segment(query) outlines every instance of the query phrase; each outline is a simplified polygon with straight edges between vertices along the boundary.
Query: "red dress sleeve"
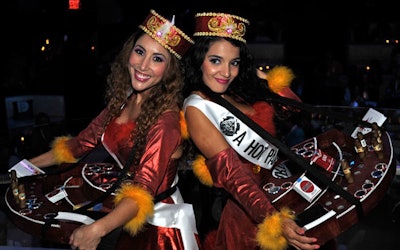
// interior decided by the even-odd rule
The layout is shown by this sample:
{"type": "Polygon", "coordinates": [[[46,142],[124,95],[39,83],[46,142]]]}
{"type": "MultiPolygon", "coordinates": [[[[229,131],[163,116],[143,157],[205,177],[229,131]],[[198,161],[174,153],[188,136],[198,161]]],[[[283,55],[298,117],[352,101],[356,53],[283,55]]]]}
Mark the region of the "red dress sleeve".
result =
{"type": "Polygon", "coordinates": [[[147,143],[135,176],[134,181],[135,183],[140,185],[147,190],[154,196],[168,189],[173,183],[177,170],[178,161],[171,158],[172,154],[178,149],[182,141],[180,127],[179,112],[170,111],[162,114],[159,120],[151,128],[147,137],[147,143]]]}
{"type": "Polygon", "coordinates": [[[242,207],[246,208],[247,212],[254,221],[258,223],[262,222],[266,215],[275,211],[275,208],[271,204],[269,200],[260,187],[261,183],[261,179],[259,174],[253,172],[253,164],[242,158],[231,148],[229,147],[206,161],[206,165],[208,166],[214,182],[214,186],[223,188],[234,197],[234,199],[240,203],[242,207]]]}
{"type": "Polygon", "coordinates": [[[77,135],[66,142],[73,155],[77,159],[81,157],[86,153],[92,150],[97,146],[100,142],[101,137],[105,129],[105,125],[108,114],[108,109],[104,109],[101,113],[90,122],[90,124],[77,135]]]}

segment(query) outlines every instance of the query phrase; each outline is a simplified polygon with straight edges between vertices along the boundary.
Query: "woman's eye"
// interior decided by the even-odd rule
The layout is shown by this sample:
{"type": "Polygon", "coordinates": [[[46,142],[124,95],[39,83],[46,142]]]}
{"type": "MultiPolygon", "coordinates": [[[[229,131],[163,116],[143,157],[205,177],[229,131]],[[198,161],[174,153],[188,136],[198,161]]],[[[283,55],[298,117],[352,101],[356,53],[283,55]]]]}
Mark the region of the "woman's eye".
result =
{"type": "Polygon", "coordinates": [[[234,66],[239,66],[240,62],[238,59],[237,61],[233,61],[232,64],[234,66]]]}
{"type": "Polygon", "coordinates": [[[143,55],[144,53],[144,51],[140,49],[136,49],[134,50],[136,54],[143,55]]]}
{"type": "Polygon", "coordinates": [[[211,60],[210,58],[210,62],[214,64],[219,64],[220,62],[220,60],[216,58],[212,58],[211,60]]]}
{"type": "Polygon", "coordinates": [[[156,56],[156,57],[153,58],[154,61],[159,62],[164,62],[164,59],[161,57],[156,56]]]}

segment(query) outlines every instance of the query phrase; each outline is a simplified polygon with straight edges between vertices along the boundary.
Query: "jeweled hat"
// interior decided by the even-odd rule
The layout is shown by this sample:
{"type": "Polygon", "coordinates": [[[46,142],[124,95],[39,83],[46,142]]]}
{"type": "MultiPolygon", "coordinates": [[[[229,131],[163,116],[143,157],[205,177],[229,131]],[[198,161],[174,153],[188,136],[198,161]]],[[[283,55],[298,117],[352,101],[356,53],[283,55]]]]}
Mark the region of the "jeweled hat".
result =
{"type": "Polygon", "coordinates": [[[171,53],[175,55],[180,60],[182,56],[190,47],[195,42],[181,30],[174,25],[175,19],[175,15],[170,22],[153,10],[150,10],[150,13],[144,21],[139,27],[164,47],[171,53]]]}
{"type": "Polygon", "coordinates": [[[246,32],[246,25],[250,24],[249,20],[246,19],[239,16],[223,13],[219,13],[205,12],[203,13],[197,13],[195,16],[196,23],[195,24],[195,31],[193,36],[215,36],[226,37],[238,40],[242,42],[247,43],[244,37],[246,32]]]}

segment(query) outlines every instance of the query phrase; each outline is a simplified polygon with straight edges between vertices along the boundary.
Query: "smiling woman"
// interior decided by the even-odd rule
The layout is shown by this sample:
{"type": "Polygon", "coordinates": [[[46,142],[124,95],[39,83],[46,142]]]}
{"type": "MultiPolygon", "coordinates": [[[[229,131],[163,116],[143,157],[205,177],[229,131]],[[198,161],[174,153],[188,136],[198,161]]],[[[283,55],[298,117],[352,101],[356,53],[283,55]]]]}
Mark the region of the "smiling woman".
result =
{"type": "Polygon", "coordinates": [[[267,197],[261,187],[262,181],[277,159],[278,148],[264,139],[236,113],[230,113],[227,106],[231,106],[241,114],[259,125],[262,130],[276,137],[277,131],[274,122],[276,114],[274,106],[268,101],[267,95],[286,93],[281,90],[291,85],[274,86],[270,80],[260,78],[246,43],[245,33],[250,22],[246,19],[236,15],[218,12],[202,12],[195,15],[196,24],[194,30],[195,44],[189,51],[186,57],[185,70],[186,82],[184,92],[185,96],[184,109],[187,126],[197,156],[193,162],[193,171],[202,183],[211,188],[222,190],[226,195],[226,204],[222,206],[222,210],[219,223],[215,231],[206,232],[205,246],[210,249],[284,249],[290,245],[303,249],[318,249],[317,238],[305,236],[304,230],[295,223],[294,216],[288,208],[278,209],[272,205],[272,201],[267,197]]]}
{"type": "MultiPolygon", "coordinates": [[[[30,159],[30,162],[40,168],[69,163],[74,171],[83,166],[79,162],[94,158],[90,153],[97,154],[99,148],[106,149],[101,152],[107,153],[120,168],[124,168],[126,175],[121,177],[119,184],[111,195],[112,204],[105,202],[100,210],[106,214],[101,218],[81,227],[75,227],[71,234],[55,239],[71,245],[71,248],[88,249],[123,249],[132,245],[141,249],[177,248],[182,249],[201,249],[196,228],[193,209],[190,204],[186,204],[177,188],[179,161],[183,154],[185,142],[181,129],[181,110],[183,99],[181,93],[183,82],[180,60],[193,43],[192,39],[175,25],[175,15],[170,19],[165,18],[155,11],[151,10],[139,27],[125,42],[111,65],[111,72],[108,76],[106,94],[107,106],[81,131],[75,136],[59,136],[51,143],[51,150],[30,159]],[[175,219],[179,218],[177,225],[170,217],[171,213],[175,219]],[[183,218],[177,215],[186,214],[183,218]]],[[[47,198],[52,199],[67,190],[60,188],[60,192],[54,193],[49,189],[47,198]]],[[[50,178],[44,181],[46,187],[54,185],[53,181],[59,178],[50,178]]],[[[95,183],[101,185],[104,180],[95,179],[95,183]]],[[[56,185],[61,185],[67,180],[61,180],[56,185]]],[[[87,202],[95,196],[89,196],[87,202]]],[[[71,204],[71,213],[75,205],[71,204]]],[[[70,230],[61,230],[66,234],[70,230]]],[[[59,199],[67,199],[66,195],[59,199]]],[[[67,200],[72,200],[72,195],[67,200]]]]}

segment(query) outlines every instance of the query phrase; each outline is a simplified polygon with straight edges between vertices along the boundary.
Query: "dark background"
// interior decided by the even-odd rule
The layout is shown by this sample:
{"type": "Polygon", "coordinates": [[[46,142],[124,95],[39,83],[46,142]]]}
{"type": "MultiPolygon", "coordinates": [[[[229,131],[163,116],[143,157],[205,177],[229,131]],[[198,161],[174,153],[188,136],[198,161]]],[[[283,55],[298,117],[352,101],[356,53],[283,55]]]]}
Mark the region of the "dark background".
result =
{"type": "MultiPolygon", "coordinates": [[[[3,2],[1,17],[2,39],[3,46],[2,55],[3,68],[0,77],[0,91],[2,96],[29,94],[65,94],[67,118],[76,119],[94,116],[102,106],[102,100],[104,88],[104,79],[108,72],[108,65],[126,37],[132,32],[148,13],[149,8],[153,8],[167,17],[173,14],[177,14],[177,22],[190,34],[193,21],[192,17],[196,11],[222,11],[240,15],[247,18],[251,21],[247,34],[248,43],[279,44],[284,45],[284,54],[281,63],[290,66],[297,74],[307,92],[302,96],[306,102],[324,104],[312,96],[315,91],[315,70],[329,60],[334,60],[346,68],[351,64],[347,57],[349,44],[367,44],[384,45],[385,39],[398,40],[400,31],[397,12],[392,1],[263,1],[254,0],[240,1],[188,1],[147,1],[139,3],[131,0],[81,0],[81,10],[68,10],[68,0],[12,0],[3,2]],[[40,51],[46,38],[50,38],[50,44],[46,46],[46,51],[40,51]]],[[[397,44],[388,44],[394,48],[397,44]]]]}

